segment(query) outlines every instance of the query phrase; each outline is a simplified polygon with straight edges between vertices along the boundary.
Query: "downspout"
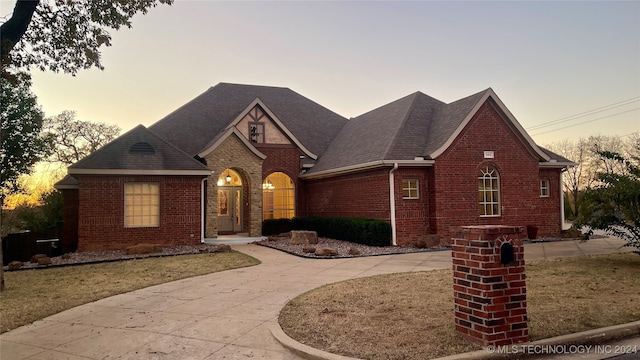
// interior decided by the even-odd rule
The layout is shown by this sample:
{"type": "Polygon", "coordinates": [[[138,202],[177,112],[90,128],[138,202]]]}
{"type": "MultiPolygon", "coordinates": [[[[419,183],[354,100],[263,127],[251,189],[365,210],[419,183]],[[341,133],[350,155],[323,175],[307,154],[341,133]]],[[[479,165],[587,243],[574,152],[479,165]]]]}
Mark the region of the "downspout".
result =
{"type": "Polygon", "coordinates": [[[204,243],[205,237],[205,183],[208,178],[209,177],[206,177],[202,179],[201,184],[201,243],[204,243]]]}
{"type": "Polygon", "coordinates": [[[394,163],[393,167],[389,173],[390,197],[390,216],[392,236],[392,245],[397,246],[396,224],[395,201],[395,188],[394,173],[398,168],[398,163],[394,163]]]}
{"type": "Polygon", "coordinates": [[[561,231],[564,230],[565,219],[564,208],[565,204],[564,203],[563,180],[563,175],[564,171],[560,171],[559,179],[560,205],[560,211],[561,231]]]}

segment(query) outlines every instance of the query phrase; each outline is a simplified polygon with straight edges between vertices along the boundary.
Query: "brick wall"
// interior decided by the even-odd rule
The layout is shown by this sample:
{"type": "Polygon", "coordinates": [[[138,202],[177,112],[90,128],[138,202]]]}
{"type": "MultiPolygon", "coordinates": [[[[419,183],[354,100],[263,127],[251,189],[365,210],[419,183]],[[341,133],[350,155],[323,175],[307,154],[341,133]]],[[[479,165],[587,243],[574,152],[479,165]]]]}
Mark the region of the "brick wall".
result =
{"type": "Polygon", "coordinates": [[[508,224],[521,226],[532,225],[540,226],[538,236],[558,236],[561,229],[559,188],[560,170],[540,170],[537,159],[528,151],[517,136],[506,124],[492,105],[487,102],[479,110],[470,122],[447,150],[436,159],[432,182],[434,191],[431,195],[430,202],[431,230],[438,233],[445,239],[450,238],[450,226],[494,224],[508,224]],[[478,190],[477,179],[480,169],[487,164],[496,168],[500,175],[501,216],[496,217],[480,217],[478,207],[478,190]],[[540,178],[549,178],[551,191],[550,198],[540,198],[540,178]],[[494,159],[484,159],[484,151],[494,151],[494,159]]]}
{"type": "Polygon", "coordinates": [[[429,168],[405,168],[401,167],[394,172],[395,190],[396,220],[397,245],[402,245],[411,243],[415,244],[420,240],[424,239],[426,235],[430,233],[429,224],[429,216],[428,212],[429,206],[429,183],[428,178],[429,168]],[[419,199],[403,199],[402,182],[410,179],[414,179],[418,180],[419,192],[419,199]]]}
{"type": "Polygon", "coordinates": [[[198,176],[102,176],[78,175],[79,188],[78,229],[78,251],[90,251],[120,249],[139,243],[163,244],[168,246],[185,245],[195,245],[200,243],[201,223],[201,201],[200,190],[202,177],[198,176]],[[160,184],[160,223],[158,227],[124,228],[124,186],[125,182],[155,182],[160,184]]]}
{"type": "Polygon", "coordinates": [[[78,219],[79,193],[77,189],[62,189],[64,207],[63,220],[63,225],[61,237],[61,251],[64,253],[73,252],[77,250],[78,244],[78,219]]]}
{"type": "Polygon", "coordinates": [[[307,180],[302,184],[306,195],[300,210],[300,216],[338,216],[371,218],[390,221],[389,204],[389,168],[383,168],[358,173],[329,178],[314,180],[307,180]]]}

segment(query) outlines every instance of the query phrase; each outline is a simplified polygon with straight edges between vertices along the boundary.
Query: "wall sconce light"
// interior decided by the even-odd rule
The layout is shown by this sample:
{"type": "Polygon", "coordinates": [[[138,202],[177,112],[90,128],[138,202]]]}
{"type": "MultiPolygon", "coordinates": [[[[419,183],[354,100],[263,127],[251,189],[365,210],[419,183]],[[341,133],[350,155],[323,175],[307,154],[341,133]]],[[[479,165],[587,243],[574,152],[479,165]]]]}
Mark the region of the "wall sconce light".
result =
{"type": "Polygon", "coordinates": [[[225,179],[228,185],[230,182],[231,184],[232,178],[229,172],[227,172],[227,175],[225,179]]]}

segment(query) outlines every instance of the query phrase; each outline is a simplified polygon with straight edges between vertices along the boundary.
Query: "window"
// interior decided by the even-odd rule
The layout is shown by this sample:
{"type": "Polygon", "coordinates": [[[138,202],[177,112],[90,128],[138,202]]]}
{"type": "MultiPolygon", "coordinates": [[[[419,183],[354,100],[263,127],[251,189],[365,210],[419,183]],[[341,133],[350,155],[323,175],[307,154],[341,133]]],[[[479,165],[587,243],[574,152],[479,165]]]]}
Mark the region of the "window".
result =
{"type": "Polygon", "coordinates": [[[549,197],[550,195],[549,180],[547,179],[542,179],[544,180],[540,180],[540,197],[549,197]]]}
{"type": "Polygon", "coordinates": [[[250,123],[249,126],[249,130],[250,138],[251,142],[256,143],[264,143],[264,124],[262,123],[250,123]]]}
{"type": "Polygon", "coordinates": [[[403,199],[418,199],[419,197],[418,184],[418,180],[416,179],[403,179],[402,181],[403,199]]]}
{"type": "Polygon", "coordinates": [[[125,227],[159,227],[159,189],[160,187],[158,183],[125,183],[125,227]]]}
{"type": "Polygon", "coordinates": [[[292,180],[287,174],[280,172],[274,172],[267,177],[263,183],[263,219],[293,218],[295,215],[295,204],[294,185],[292,180]]]}
{"type": "Polygon", "coordinates": [[[479,212],[480,216],[500,216],[500,205],[499,182],[499,175],[496,169],[490,166],[486,166],[480,170],[480,174],[478,178],[478,190],[479,212]]]}

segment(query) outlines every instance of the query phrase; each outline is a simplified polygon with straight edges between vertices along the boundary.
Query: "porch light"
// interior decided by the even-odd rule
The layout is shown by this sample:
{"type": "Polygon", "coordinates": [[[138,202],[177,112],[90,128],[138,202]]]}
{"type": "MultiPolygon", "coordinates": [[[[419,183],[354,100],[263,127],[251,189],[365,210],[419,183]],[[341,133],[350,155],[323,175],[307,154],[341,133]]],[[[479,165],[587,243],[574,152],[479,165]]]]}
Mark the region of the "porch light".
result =
{"type": "Polygon", "coordinates": [[[232,179],[231,175],[228,173],[225,179],[226,179],[227,184],[231,183],[232,179]]]}

